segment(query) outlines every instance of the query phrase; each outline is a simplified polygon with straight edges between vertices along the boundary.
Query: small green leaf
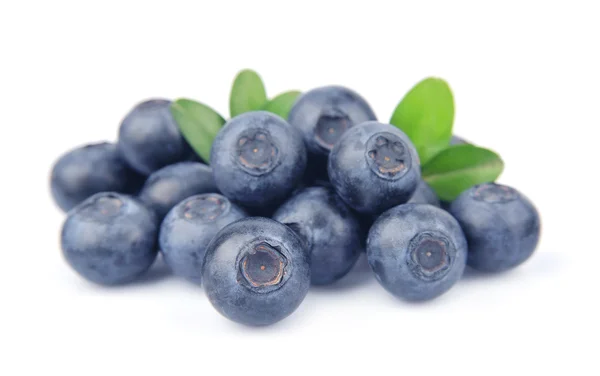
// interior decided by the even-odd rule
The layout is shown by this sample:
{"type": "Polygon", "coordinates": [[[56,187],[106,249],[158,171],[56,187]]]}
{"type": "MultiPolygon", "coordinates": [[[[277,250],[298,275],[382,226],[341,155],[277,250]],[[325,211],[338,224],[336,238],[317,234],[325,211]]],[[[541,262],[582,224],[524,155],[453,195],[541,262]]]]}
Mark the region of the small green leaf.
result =
{"type": "Polygon", "coordinates": [[[395,109],[390,122],[405,132],[414,144],[423,164],[448,146],[452,135],[452,128],[454,117],[454,102],[452,93],[449,86],[444,80],[437,78],[427,78],[414,86],[405,96],[395,109]]]}
{"type": "Polygon", "coordinates": [[[181,132],[186,140],[195,151],[204,161],[209,162],[212,143],[217,134],[225,122],[224,118],[211,108],[201,103],[187,99],[179,99],[171,104],[171,112],[181,132]]]}
{"type": "Polygon", "coordinates": [[[466,144],[464,145],[457,145],[449,147],[438,154],[422,167],[422,174],[425,181],[431,185],[441,199],[445,201],[452,201],[461,193],[465,190],[475,185],[487,182],[495,181],[503,171],[504,164],[501,158],[494,152],[490,150],[471,145],[466,144]]]}
{"type": "Polygon", "coordinates": [[[288,115],[290,110],[301,92],[297,91],[289,91],[280,94],[273,98],[264,105],[263,110],[268,111],[277,115],[287,120],[288,115]]]}
{"type": "Polygon", "coordinates": [[[255,71],[249,70],[241,70],[234,80],[230,96],[230,113],[231,117],[234,117],[245,112],[261,110],[267,101],[266,92],[264,85],[260,77],[255,71]]]}

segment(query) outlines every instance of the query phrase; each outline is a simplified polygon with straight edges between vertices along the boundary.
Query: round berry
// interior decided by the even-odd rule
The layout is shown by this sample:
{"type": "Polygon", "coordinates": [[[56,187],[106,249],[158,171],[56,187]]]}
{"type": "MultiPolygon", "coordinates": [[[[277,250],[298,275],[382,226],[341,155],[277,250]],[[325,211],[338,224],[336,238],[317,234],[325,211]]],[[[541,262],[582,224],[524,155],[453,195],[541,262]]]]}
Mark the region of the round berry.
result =
{"type": "Polygon", "coordinates": [[[218,233],[207,248],[202,275],[204,286],[210,301],[219,312],[231,320],[248,325],[268,325],[279,321],[291,314],[300,304],[307,293],[310,283],[310,272],[309,257],[299,237],[289,228],[273,220],[257,217],[241,219],[225,227],[218,233]]]}
{"type": "Polygon", "coordinates": [[[182,161],[192,159],[195,155],[183,137],[170,111],[171,101],[162,99],[153,99],[141,103],[134,107],[121,123],[119,131],[118,150],[122,157],[130,166],[141,174],[148,175],[162,167],[182,161]]]}
{"type": "Polygon", "coordinates": [[[376,120],[376,116],[366,101],[354,91],[340,86],[329,86],[314,89],[305,93],[299,97],[290,111],[288,119],[291,124],[301,130],[307,147],[310,153],[324,156],[328,155],[334,145],[347,130],[356,125],[368,121],[376,120]]]}
{"type": "Polygon", "coordinates": [[[466,264],[467,254],[467,242],[457,221],[449,214],[443,210],[430,205],[416,204],[405,204],[393,208],[385,212],[378,218],[370,229],[367,241],[367,256],[369,263],[381,285],[394,295],[407,300],[426,300],[434,298],[448,291],[462,276],[466,264]]]}
{"type": "Polygon", "coordinates": [[[112,191],[129,194],[134,194],[139,190],[144,181],[143,177],[128,167],[124,161],[118,155],[116,145],[104,142],[84,146],[72,150],[60,157],[53,167],[51,175],[51,191],[56,204],[64,211],[68,211],[89,197],[100,192],[112,191]]]}
{"type": "Polygon", "coordinates": [[[201,283],[202,267],[207,246],[217,233],[225,226],[242,218],[246,217],[246,213],[236,205],[232,203],[225,197],[215,193],[191,196],[175,206],[164,219],[161,226],[159,239],[160,249],[166,262],[174,273],[196,283],[201,283]]]}
{"type": "Polygon", "coordinates": [[[404,133],[394,126],[375,122],[366,122],[352,128],[346,132],[332,150],[329,157],[328,170],[330,181],[338,195],[351,207],[357,211],[366,214],[376,215],[394,206],[405,203],[412,197],[421,178],[420,163],[415,147],[404,133]]]}
{"type": "Polygon", "coordinates": [[[154,214],[137,200],[129,196],[110,192],[104,192],[92,196],[73,209],[69,214],[62,228],[61,243],[64,256],[73,269],[83,277],[98,284],[109,285],[125,283],[134,280],[148,269],[155,260],[157,253],[156,243],[157,229],[156,220],[154,214]]]}
{"type": "Polygon", "coordinates": [[[213,143],[211,151],[211,164],[216,185],[223,194],[230,199],[245,206],[257,208],[276,205],[288,197],[301,181],[306,165],[306,151],[299,132],[278,116],[265,112],[259,111],[246,113],[232,119],[221,129],[213,143]]]}
{"type": "Polygon", "coordinates": [[[450,206],[449,211],[458,221],[463,229],[469,244],[469,250],[468,265],[476,269],[487,272],[497,272],[507,270],[515,267],[526,261],[534,252],[539,241],[541,225],[539,213],[529,199],[513,188],[503,185],[492,183],[486,183],[471,188],[460,195],[450,206]]]}

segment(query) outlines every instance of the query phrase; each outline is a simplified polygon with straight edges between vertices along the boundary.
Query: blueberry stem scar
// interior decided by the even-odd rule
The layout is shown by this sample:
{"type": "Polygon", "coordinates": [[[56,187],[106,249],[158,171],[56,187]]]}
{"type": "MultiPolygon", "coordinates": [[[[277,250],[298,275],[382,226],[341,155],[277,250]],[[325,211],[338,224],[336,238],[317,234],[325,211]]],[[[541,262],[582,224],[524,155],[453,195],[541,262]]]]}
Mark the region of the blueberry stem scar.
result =
{"type": "Polygon", "coordinates": [[[254,287],[261,287],[274,286],[281,283],[285,268],[285,262],[277,250],[264,242],[253,247],[242,260],[242,269],[243,275],[248,283],[254,287]]]}

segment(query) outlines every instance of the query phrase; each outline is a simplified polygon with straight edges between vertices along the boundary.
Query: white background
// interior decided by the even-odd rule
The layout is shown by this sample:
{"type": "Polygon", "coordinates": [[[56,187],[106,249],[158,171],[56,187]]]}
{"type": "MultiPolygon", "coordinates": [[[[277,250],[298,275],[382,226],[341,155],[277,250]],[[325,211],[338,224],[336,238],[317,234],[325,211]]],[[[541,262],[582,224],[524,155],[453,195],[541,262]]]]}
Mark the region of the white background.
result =
{"type": "Polygon", "coordinates": [[[438,2],[414,1],[365,2],[289,1],[92,2],[55,0],[2,2],[0,6],[0,102],[2,193],[0,281],[0,375],[152,375],[291,374],[314,375],[521,374],[598,375],[599,298],[598,267],[600,260],[597,182],[600,93],[599,24],[595,1],[438,2]],[[455,133],[499,152],[507,165],[501,181],[519,188],[533,200],[542,214],[543,236],[535,257],[512,273],[490,276],[467,275],[451,292],[432,302],[412,305],[394,299],[377,284],[363,259],[348,278],[329,288],[311,290],[302,306],[288,319],[270,328],[250,329],[228,322],[214,311],[201,289],[165,275],[164,266],[152,270],[146,282],[119,288],[99,288],[79,279],[63,262],[58,244],[63,215],[51,202],[47,181],[52,162],[64,151],[86,142],[115,139],[120,118],[137,102],[148,97],[189,97],[205,102],[227,116],[229,87],[238,69],[255,68],[265,80],[269,96],[288,89],[306,90],[327,84],[343,84],[366,96],[381,120],[387,121],[399,99],[418,81],[430,75],[444,77],[453,88],[456,104],[455,133]]]}

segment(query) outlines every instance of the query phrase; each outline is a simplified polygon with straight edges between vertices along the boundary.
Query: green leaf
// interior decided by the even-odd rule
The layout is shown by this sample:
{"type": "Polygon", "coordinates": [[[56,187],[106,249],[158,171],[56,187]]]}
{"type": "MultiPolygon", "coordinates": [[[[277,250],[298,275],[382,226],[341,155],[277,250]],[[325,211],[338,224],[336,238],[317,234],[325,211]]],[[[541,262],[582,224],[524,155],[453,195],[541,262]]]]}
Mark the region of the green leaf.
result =
{"type": "Polygon", "coordinates": [[[268,111],[277,115],[287,120],[288,115],[290,110],[301,92],[297,91],[289,91],[280,94],[273,98],[269,101],[263,106],[263,110],[268,111]]]}
{"type": "Polygon", "coordinates": [[[241,70],[234,80],[230,96],[230,113],[231,117],[234,117],[245,112],[261,110],[267,101],[266,92],[264,85],[260,77],[255,71],[249,70],[241,70]]]}
{"type": "Polygon", "coordinates": [[[461,193],[465,190],[475,185],[487,182],[495,181],[503,171],[504,164],[501,158],[493,151],[472,145],[464,144],[466,145],[459,145],[451,146],[438,154],[422,167],[422,174],[424,179],[436,192],[440,198],[445,201],[452,201],[461,193]]]}
{"type": "Polygon", "coordinates": [[[210,158],[210,150],[214,139],[225,122],[224,118],[211,108],[201,103],[188,99],[181,98],[172,103],[171,108],[171,112],[183,136],[194,150],[204,161],[209,162],[210,158]]]}
{"type": "Polygon", "coordinates": [[[437,78],[427,78],[414,86],[405,96],[395,109],[390,122],[405,132],[409,137],[416,147],[422,163],[424,164],[437,154],[448,146],[452,135],[452,128],[454,117],[454,102],[452,93],[449,86],[444,80],[437,78]]]}

